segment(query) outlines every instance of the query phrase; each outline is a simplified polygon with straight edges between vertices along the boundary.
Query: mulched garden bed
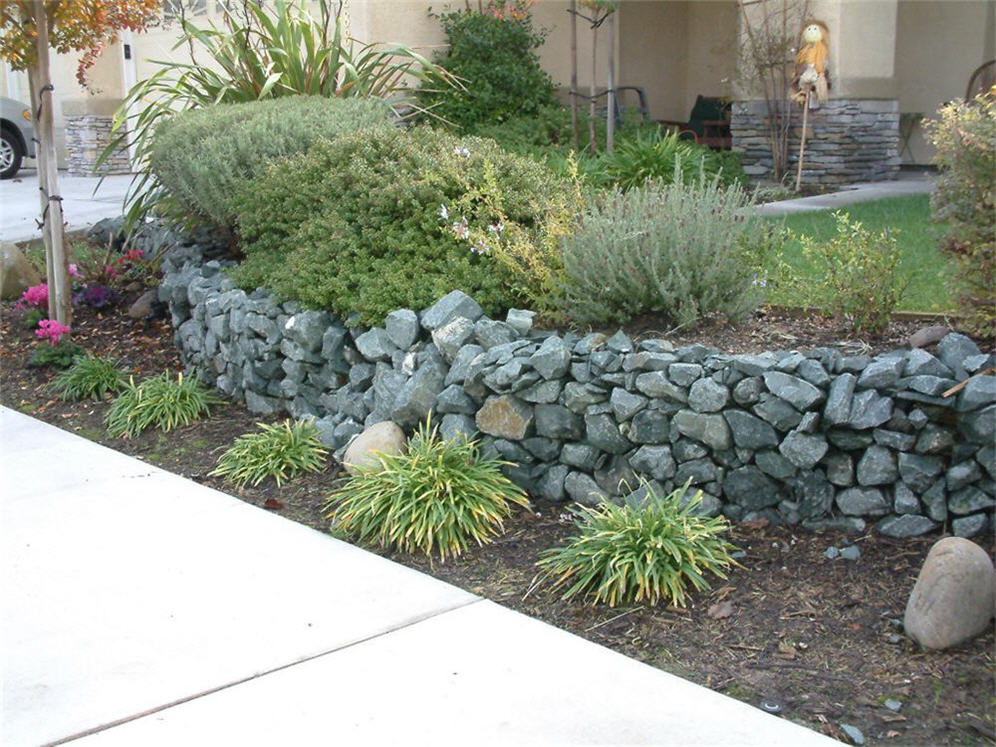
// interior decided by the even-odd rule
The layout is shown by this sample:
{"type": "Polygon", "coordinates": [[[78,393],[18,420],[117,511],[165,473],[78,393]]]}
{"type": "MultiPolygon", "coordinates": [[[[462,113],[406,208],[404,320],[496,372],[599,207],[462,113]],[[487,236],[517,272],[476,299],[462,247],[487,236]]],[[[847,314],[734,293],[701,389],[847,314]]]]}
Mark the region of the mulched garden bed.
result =
{"type": "MultiPolygon", "coordinates": [[[[518,511],[499,540],[445,564],[371,549],[395,560],[640,660],[845,741],[841,723],[859,727],[868,742],[913,745],[994,744],[994,630],[949,652],[924,652],[902,634],[901,620],[909,592],[928,549],[939,537],[897,540],[870,534],[852,536],[756,522],[735,526],[730,539],[744,551],[743,565],[707,593],[693,594],[688,610],[660,606],[590,607],[577,602],[567,603],[533,582],[538,552],[565,539],[573,530],[564,505],[538,502],[532,512],[518,511]],[[857,560],[826,557],[827,548],[853,546],[861,551],[857,560]],[[901,702],[899,710],[887,708],[886,701],[901,702]]],[[[221,490],[321,531],[328,531],[322,508],[339,474],[332,460],[323,472],[294,480],[278,489],[271,483],[235,491],[209,475],[222,451],[257,422],[280,420],[253,415],[237,402],[217,407],[211,418],[166,435],[150,431],[130,440],[107,438],[103,423],[108,403],[65,404],[47,387],[54,373],[25,365],[36,338],[20,325],[20,314],[6,304],[0,314],[0,401],[7,406],[221,490]]],[[[736,353],[833,345],[854,352],[880,352],[900,346],[923,322],[896,322],[882,338],[862,342],[833,321],[769,311],[741,325],[709,324],[668,336],[676,345],[697,342],[736,353]]],[[[168,323],[132,320],[118,310],[102,314],[78,308],[72,338],[90,352],[119,358],[139,377],[181,368],[168,323]]],[[[661,331],[654,319],[643,319],[627,330],[639,338],[661,331]]],[[[992,538],[980,542],[992,557],[992,538]]]]}

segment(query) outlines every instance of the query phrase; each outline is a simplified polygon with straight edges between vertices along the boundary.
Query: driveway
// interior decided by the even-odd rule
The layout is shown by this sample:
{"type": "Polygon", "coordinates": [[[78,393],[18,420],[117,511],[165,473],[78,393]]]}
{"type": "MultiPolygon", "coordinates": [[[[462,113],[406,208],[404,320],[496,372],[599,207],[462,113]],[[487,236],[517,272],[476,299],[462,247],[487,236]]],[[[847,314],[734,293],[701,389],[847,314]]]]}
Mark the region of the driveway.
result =
{"type": "MultiPolygon", "coordinates": [[[[59,171],[59,191],[63,199],[63,211],[68,231],[78,230],[89,226],[102,219],[122,215],[123,200],[133,175],[118,175],[106,177],[98,189],[99,177],[70,176],[64,171],[59,171]]],[[[42,237],[36,222],[40,214],[37,169],[22,169],[14,179],[0,181],[0,241],[18,242],[42,237]]]]}

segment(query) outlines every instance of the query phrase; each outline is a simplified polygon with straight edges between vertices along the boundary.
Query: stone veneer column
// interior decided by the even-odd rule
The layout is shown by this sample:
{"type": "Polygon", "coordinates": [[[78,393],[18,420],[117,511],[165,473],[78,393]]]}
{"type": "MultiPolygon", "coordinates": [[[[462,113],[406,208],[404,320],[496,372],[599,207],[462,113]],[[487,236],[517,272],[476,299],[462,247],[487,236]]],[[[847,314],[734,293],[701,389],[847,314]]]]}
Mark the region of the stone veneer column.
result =
{"type": "MultiPolygon", "coordinates": [[[[828,102],[819,109],[809,112],[803,179],[803,184],[835,186],[861,182],[890,180],[896,177],[901,161],[899,154],[899,105],[895,99],[835,99],[828,102]]],[[[742,152],[745,171],[752,176],[768,178],[771,174],[772,160],[766,125],[766,113],[763,101],[746,101],[734,103],[731,126],[733,149],[742,152]]],[[[792,112],[794,117],[789,149],[789,168],[793,175],[797,164],[802,116],[801,107],[792,112]]]]}
{"type": "Polygon", "coordinates": [[[102,101],[76,100],[63,103],[63,111],[65,119],[67,159],[67,169],[69,174],[79,176],[91,176],[95,174],[125,174],[131,172],[131,164],[127,149],[121,149],[97,172],[97,159],[106,146],[110,142],[114,111],[121,102],[115,101],[102,101]]]}

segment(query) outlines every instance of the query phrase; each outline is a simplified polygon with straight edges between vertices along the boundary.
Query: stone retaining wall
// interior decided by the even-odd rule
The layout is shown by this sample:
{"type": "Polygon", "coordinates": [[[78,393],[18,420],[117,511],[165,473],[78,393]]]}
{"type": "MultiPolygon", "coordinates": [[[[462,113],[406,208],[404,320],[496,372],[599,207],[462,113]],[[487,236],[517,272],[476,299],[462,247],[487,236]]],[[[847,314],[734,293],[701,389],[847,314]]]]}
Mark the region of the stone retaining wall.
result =
{"type": "Polygon", "coordinates": [[[920,348],[871,357],[830,348],[733,356],[698,345],[676,348],[663,339],[635,342],[623,334],[560,335],[532,329],[532,313],[512,310],[504,321],[485,318],[474,300],[456,291],[420,313],[404,309],[389,314],[383,328],[353,329],[327,312],[303,311],[296,303],[277,304],[266,292],[235,290],[223,272],[224,262],[205,261],[202,246],[177,247],[167,255],[160,299],[170,305],[177,344],[189,369],[257,412],[313,417],[330,447],[340,450],[365,427],[388,418],[410,429],[433,411],[444,435],[482,435],[483,448],[515,463],[508,475],[535,495],[557,501],[570,498],[585,503],[644,495],[640,480],[665,491],[690,481],[705,492],[704,510],[740,521],[760,517],[817,528],[836,527],[862,532],[870,520],[887,536],[912,536],[945,527],[959,536],[975,536],[990,527],[996,494],[996,376],[971,376],[994,363],[967,337],[951,333],[938,344],[936,356],[920,348]],[[958,396],[943,397],[941,393],[969,377],[958,396]]]}
{"type": "Polygon", "coordinates": [[[113,117],[88,114],[81,116],[66,117],[66,146],[68,154],[67,170],[70,175],[86,176],[130,173],[131,167],[127,149],[119,149],[104,165],[98,172],[97,167],[97,158],[110,141],[113,117]]]}
{"type": "MultiPolygon", "coordinates": [[[[820,108],[809,112],[807,126],[808,130],[802,182],[811,185],[836,185],[895,179],[900,168],[899,145],[899,115],[898,102],[894,100],[858,100],[837,99],[829,101],[820,108]]],[[[770,177],[773,163],[766,121],[767,116],[763,101],[735,102],[732,112],[731,130],[734,150],[742,152],[745,171],[749,176],[770,177]]],[[[802,119],[802,109],[796,106],[789,148],[790,171],[794,176],[797,165],[802,119]]]]}

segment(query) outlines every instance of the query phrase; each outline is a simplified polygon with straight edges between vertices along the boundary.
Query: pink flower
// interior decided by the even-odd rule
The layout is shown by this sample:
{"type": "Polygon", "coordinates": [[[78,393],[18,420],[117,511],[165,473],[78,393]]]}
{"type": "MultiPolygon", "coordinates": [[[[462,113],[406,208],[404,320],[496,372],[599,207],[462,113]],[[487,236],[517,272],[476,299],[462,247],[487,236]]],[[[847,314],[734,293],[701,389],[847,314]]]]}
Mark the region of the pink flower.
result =
{"type": "Polygon", "coordinates": [[[39,322],[38,329],[34,332],[38,338],[44,340],[48,340],[50,346],[55,348],[62,336],[70,333],[71,328],[62,324],[56,320],[46,319],[39,322]]]}
{"type": "Polygon", "coordinates": [[[15,308],[21,309],[31,307],[39,309],[43,309],[47,308],[48,302],[48,291],[46,282],[41,284],[29,287],[23,293],[15,308]]]}
{"type": "Polygon", "coordinates": [[[79,279],[83,279],[83,275],[79,272],[77,264],[69,264],[67,269],[68,273],[71,277],[79,279]]]}

